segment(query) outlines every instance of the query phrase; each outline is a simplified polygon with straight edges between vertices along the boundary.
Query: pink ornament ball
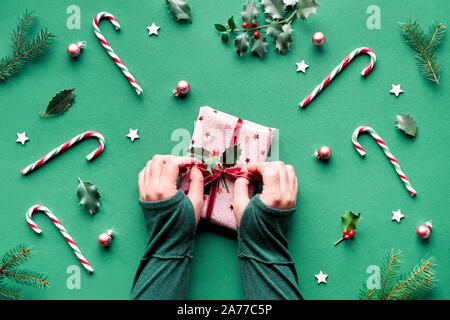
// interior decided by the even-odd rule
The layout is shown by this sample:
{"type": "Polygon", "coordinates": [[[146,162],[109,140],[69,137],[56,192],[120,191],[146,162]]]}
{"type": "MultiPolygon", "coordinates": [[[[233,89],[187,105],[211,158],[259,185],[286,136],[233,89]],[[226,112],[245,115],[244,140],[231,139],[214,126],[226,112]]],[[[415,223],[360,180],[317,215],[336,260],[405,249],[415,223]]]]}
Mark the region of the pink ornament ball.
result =
{"type": "Polygon", "coordinates": [[[80,41],[76,43],[71,43],[67,48],[67,52],[70,57],[75,58],[79,56],[83,47],[85,46],[85,42],[80,41]]]}
{"type": "Polygon", "coordinates": [[[112,230],[109,230],[105,233],[101,233],[98,237],[98,242],[102,247],[106,247],[110,246],[110,245],[112,241],[113,234],[112,230]]]}
{"type": "Polygon", "coordinates": [[[175,96],[184,95],[188,93],[190,89],[190,85],[186,80],[182,80],[178,82],[175,90],[173,90],[173,93],[175,96]]]}
{"type": "Polygon", "coordinates": [[[328,160],[331,156],[332,152],[330,147],[326,146],[321,146],[318,151],[315,152],[314,156],[322,160],[328,160]]]}
{"type": "Polygon", "coordinates": [[[325,35],[321,32],[315,32],[312,37],[312,41],[316,46],[320,46],[324,43],[326,39],[325,40],[325,35]]]}
{"type": "Polygon", "coordinates": [[[416,232],[419,238],[423,239],[427,239],[430,236],[431,232],[431,228],[432,226],[430,222],[428,222],[423,225],[418,226],[416,230],[416,232]]]}

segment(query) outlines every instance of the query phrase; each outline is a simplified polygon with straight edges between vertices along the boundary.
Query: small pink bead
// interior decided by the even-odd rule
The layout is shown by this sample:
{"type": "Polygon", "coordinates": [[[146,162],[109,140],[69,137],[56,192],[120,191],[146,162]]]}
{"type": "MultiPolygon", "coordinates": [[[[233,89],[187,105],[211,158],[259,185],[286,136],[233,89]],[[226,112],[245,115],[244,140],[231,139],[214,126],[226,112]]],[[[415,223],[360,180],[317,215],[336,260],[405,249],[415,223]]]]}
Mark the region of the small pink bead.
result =
{"type": "Polygon", "coordinates": [[[179,94],[183,94],[183,95],[188,93],[190,89],[190,85],[186,80],[182,80],[177,83],[176,89],[179,94]]]}
{"type": "Polygon", "coordinates": [[[314,156],[322,160],[328,160],[331,156],[332,152],[330,148],[331,147],[325,146],[321,146],[318,151],[315,152],[314,156]]]}
{"type": "Polygon", "coordinates": [[[107,247],[111,244],[112,240],[112,231],[108,230],[108,232],[100,234],[98,237],[98,243],[103,247],[107,247]]]}
{"type": "Polygon", "coordinates": [[[431,230],[428,225],[420,225],[416,230],[417,235],[422,239],[426,239],[430,236],[431,230]]]}
{"type": "Polygon", "coordinates": [[[73,43],[67,47],[67,53],[68,53],[70,57],[74,58],[78,57],[81,51],[81,47],[77,44],[73,43]]]}
{"type": "Polygon", "coordinates": [[[312,41],[316,46],[321,46],[325,41],[325,35],[321,32],[317,32],[313,34],[312,41]]]}

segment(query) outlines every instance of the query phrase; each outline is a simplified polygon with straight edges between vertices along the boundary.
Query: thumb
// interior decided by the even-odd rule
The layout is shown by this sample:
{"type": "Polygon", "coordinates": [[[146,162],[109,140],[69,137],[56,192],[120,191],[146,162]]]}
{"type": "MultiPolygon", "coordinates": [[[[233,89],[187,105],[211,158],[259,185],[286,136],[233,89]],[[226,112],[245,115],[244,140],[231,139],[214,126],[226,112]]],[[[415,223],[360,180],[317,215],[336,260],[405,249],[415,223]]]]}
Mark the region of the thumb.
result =
{"type": "MultiPolygon", "coordinates": [[[[245,178],[239,178],[235,180],[234,189],[234,200],[233,209],[237,225],[239,226],[242,215],[248,204],[250,200],[248,193],[249,185],[249,180],[245,178]]],[[[248,171],[244,168],[242,168],[242,171],[248,171]]]]}
{"type": "Polygon", "coordinates": [[[195,212],[196,218],[196,222],[197,224],[201,216],[201,212],[203,203],[203,187],[204,189],[203,180],[203,176],[200,170],[195,167],[191,167],[190,178],[191,182],[190,183],[188,195],[187,195],[191,202],[193,206],[195,212]]]}

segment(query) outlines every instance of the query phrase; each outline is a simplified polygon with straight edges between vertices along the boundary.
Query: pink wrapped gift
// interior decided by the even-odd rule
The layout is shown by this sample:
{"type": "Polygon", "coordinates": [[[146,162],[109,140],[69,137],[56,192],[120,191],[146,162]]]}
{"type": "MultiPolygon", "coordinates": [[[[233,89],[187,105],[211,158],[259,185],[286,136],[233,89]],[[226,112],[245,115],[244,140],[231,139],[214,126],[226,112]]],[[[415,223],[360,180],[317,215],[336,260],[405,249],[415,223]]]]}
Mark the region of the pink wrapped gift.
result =
{"type": "MultiPolygon", "coordinates": [[[[202,212],[202,218],[209,219],[212,223],[232,229],[236,229],[236,224],[233,209],[234,178],[231,171],[241,171],[236,168],[248,163],[265,161],[271,145],[276,129],[260,125],[219,111],[206,106],[200,108],[199,114],[195,126],[190,147],[203,148],[213,155],[220,155],[227,149],[237,144],[241,150],[241,153],[236,160],[235,168],[227,168],[230,174],[225,171],[223,175],[225,179],[225,183],[220,178],[213,181],[209,190],[209,194],[204,194],[204,202],[202,212]],[[229,191],[224,188],[226,182],[229,191]]],[[[179,185],[180,188],[187,193],[189,188],[190,180],[188,171],[182,175],[179,185]]],[[[250,183],[249,190],[249,197],[254,194],[255,186],[250,183]]]]}

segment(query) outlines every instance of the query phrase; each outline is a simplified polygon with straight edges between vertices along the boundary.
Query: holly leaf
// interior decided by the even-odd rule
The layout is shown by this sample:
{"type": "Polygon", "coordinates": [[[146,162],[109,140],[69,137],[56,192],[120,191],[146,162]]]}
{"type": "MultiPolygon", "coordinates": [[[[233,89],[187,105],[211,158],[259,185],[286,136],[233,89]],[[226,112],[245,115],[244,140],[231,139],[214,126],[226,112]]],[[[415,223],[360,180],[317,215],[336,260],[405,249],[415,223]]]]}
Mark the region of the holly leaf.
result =
{"type": "Polygon", "coordinates": [[[242,19],[250,25],[251,23],[255,21],[255,18],[258,13],[258,10],[256,5],[255,2],[251,1],[248,2],[244,4],[244,9],[241,13],[241,15],[242,19]]]}
{"type": "Polygon", "coordinates": [[[299,0],[296,6],[297,12],[297,17],[303,19],[301,20],[305,20],[309,17],[308,16],[312,14],[316,14],[317,9],[321,6],[314,1],[316,0],[299,0]]]}
{"type": "Polygon", "coordinates": [[[227,32],[223,32],[225,33],[222,33],[221,40],[226,43],[227,43],[229,39],[229,34],[227,32]]]}
{"type": "Polygon", "coordinates": [[[283,3],[287,6],[291,7],[296,5],[298,2],[298,0],[283,0],[283,3]]]}
{"type": "Polygon", "coordinates": [[[348,211],[344,213],[344,214],[341,218],[343,226],[343,230],[352,231],[356,230],[360,219],[360,213],[359,213],[356,215],[350,211],[348,211]]]}
{"type": "Polygon", "coordinates": [[[98,191],[96,186],[88,182],[84,182],[78,177],[79,183],[77,190],[77,195],[80,200],[80,204],[92,215],[98,212],[100,205],[100,195],[98,191]]]}
{"type": "Polygon", "coordinates": [[[217,31],[222,32],[228,31],[227,30],[227,29],[224,25],[218,24],[214,24],[215,27],[217,31]]]}
{"type": "Polygon", "coordinates": [[[245,31],[235,38],[234,45],[236,53],[240,56],[245,53],[248,50],[249,46],[248,35],[245,31]]]}
{"type": "Polygon", "coordinates": [[[190,21],[192,24],[192,20],[190,16],[190,8],[187,2],[183,0],[166,0],[168,6],[170,11],[175,18],[179,21],[190,21]]]}
{"type": "Polygon", "coordinates": [[[64,90],[60,91],[57,95],[55,95],[49,103],[48,105],[45,113],[41,113],[39,114],[43,117],[47,115],[58,115],[63,113],[67,111],[72,104],[73,104],[75,96],[74,89],[67,89],[69,90],[64,90]]]}
{"type": "Polygon", "coordinates": [[[406,114],[396,115],[396,127],[402,131],[406,134],[414,138],[416,137],[417,127],[415,120],[410,116],[406,114]]]}
{"type": "Polygon", "coordinates": [[[237,27],[233,16],[231,16],[228,20],[227,25],[228,23],[228,25],[231,30],[232,31],[236,29],[237,27]]]}
{"type": "Polygon", "coordinates": [[[289,49],[292,39],[291,32],[292,34],[292,29],[290,24],[286,24],[282,26],[282,32],[278,33],[275,37],[275,45],[278,50],[283,54],[286,54],[289,49]]]}
{"type": "Polygon", "coordinates": [[[231,167],[235,166],[237,162],[241,155],[241,151],[242,151],[239,144],[232,146],[224,150],[220,157],[220,163],[225,167],[231,167]]]}
{"type": "Polygon", "coordinates": [[[271,22],[268,27],[266,33],[269,36],[275,37],[276,36],[282,32],[283,32],[282,26],[279,23],[275,22],[271,22]]]}
{"type": "Polygon", "coordinates": [[[191,146],[187,151],[187,155],[191,157],[195,158],[201,161],[202,163],[204,160],[204,159],[208,158],[210,154],[210,152],[202,147],[195,147],[191,146]]]}
{"type": "Polygon", "coordinates": [[[256,55],[261,58],[263,58],[267,52],[267,43],[265,37],[262,37],[262,36],[253,41],[251,50],[252,54],[256,55]]]}
{"type": "Polygon", "coordinates": [[[283,19],[285,16],[286,12],[283,0],[261,0],[261,4],[264,8],[264,12],[268,15],[273,19],[283,19]]]}
{"type": "Polygon", "coordinates": [[[211,156],[204,159],[204,164],[206,165],[207,169],[210,173],[213,173],[212,170],[214,168],[218,165],[219,161],[219,159],[215,156],[211,156]]]}

